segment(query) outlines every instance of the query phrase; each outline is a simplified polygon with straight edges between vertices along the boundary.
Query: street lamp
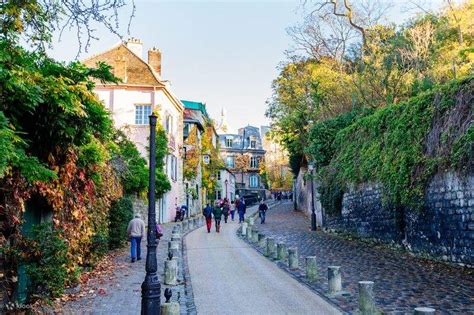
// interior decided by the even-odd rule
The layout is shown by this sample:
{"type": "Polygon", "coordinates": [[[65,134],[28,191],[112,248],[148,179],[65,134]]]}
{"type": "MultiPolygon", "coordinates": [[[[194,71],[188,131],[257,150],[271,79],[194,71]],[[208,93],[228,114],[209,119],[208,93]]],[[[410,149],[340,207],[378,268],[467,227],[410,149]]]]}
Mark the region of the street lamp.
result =
{"type": "MultiPolygon", "coordinates": [[[[215,178],[215,176],[212,172],[210,175],[210,179],[212,183],[213,182],[215,178]]],[[[215,188],[214,194],[215,192],[215,197],[214,201],[217,200],[217,191],[215,188]]]]}
{"type": "Polygon", "coordinates": [[[226,178],[225,183],[225,193],[227,194],[225,194],[227,199],[229,200],[228,195],[228,181],[226,178]]]}
{"type": "Polygon", "coordinates": [[[308,165],[308,168],[310,172],[311,176],[311,211],[312,209],[311,218],[311,229],[312,231],[316,231],[316,219],[314,203],[314,193],[313,172],[315,167],[313,161],[310,161],[308,165]]]}
{"type": "Polygon", "coordinates": [[[142,293],[141,314],[143,315],[160,314],[160,303],[161,287],[157,272],[157,262],[156,251],[157,247],[156,238],[156,218],[155,207],[156,203],[155,196],[155,179],[156,157],[156,132],[157,116],[153,114],[149,116],[150,134],[149,142],[150,154],[148,205],[148,220],[147,243],[146,270],[146,275],[141,287],[142,293]]]}

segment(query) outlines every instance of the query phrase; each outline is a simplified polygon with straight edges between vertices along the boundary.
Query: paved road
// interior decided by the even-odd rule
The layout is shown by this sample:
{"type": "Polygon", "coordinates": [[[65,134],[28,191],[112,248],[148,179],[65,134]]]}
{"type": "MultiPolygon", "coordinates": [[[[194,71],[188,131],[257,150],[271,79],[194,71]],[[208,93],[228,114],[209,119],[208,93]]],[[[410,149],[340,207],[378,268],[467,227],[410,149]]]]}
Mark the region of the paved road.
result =
{"type": "Polygon", "coordinates": [[[259,254],[236,236],[237,223],[222,224],[221,233],[217,234],[214,229],[209,235],[204,227],[189,234],[185,239],[187,250],[189,270],[194,294],[194,299],[198,314],[339,314],[338,310],[334,308],[319,296],[281,270],[273,263],[259,254]]]}

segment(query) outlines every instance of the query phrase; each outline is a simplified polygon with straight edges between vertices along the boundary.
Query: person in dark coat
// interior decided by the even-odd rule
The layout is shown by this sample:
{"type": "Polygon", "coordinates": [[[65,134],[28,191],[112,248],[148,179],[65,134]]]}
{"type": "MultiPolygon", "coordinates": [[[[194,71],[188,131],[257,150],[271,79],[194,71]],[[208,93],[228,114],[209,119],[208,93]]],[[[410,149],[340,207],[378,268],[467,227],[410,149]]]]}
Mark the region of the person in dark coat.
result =
{"type": "Polygon", "coordinates": [[[245,213],[246,207],[245,203],[243,199],[240,199],[237,208],[239,216],[239,223],[240,223],[244,222],[245,218],[245,213]]]}
{"type": "Polygon", "coordinates": [[[223,202],[222,203],[222,208],[224,217],[224,221],[226,224],[229,216],[230,210],[229,200],[228,202],[227,198],[224,198],[223,202]]]}
{"type": "Polygon", "coordinates": [[[213,210],[213,212],[216,228],[216,232],[219,233],[220,231],[220,226],[223,212],[222,207],[218,204],[216,204],[213,210]]]}
{"type": "Polygon", "coordinates": [[[261,220],[261,224],[263,224],[265,223],[266,213],[267,209],[268,211],[268,207],[263,200],[262,200],[259,206],[259,216],[261,220]]]}
{"type": "Polygon", "coordinates": [[[204,217],[205,217],[207,229],[208,233],[210,233],[212,222],[212,216],[213,210],[209,203],[208,202],[205,208],[204,207],[203,213],[204,217]]]}

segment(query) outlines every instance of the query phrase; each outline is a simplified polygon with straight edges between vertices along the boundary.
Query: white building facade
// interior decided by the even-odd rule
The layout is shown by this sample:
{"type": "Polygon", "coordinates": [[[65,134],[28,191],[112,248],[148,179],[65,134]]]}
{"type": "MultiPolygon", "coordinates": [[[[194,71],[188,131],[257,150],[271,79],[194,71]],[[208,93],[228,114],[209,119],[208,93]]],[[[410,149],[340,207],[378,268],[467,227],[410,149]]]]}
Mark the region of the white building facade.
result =
{"type": "Polygon", "coordinates": [[[132,39],[125,43],[121,43],[102,53],[91,57],[84,61],[86,65],[93,66],[100,61],[110,64],[113,68],[113,73],[123,81],[118,84],[97,84],[95,91],[106,107],[112,114],[114,125],[125,132],[129,139],[135,143],[142,156],[148,160],[149,116],[152,112],[159,113],[160,121],[168,136],[168,154],[165,160],[165,170],[171,184],[171,190],[164,195],[157,203],[157,220],[162,223],[173,221],[176,207],[180,206],[184,203],[182,147],[183,143],[183,115],[184,107],[180,100],[172,93],[169,82],[161,80],[161,51],[154,49],[148,50],[148,61],[142,60],[142,42],[136,39],[132,39]]]}

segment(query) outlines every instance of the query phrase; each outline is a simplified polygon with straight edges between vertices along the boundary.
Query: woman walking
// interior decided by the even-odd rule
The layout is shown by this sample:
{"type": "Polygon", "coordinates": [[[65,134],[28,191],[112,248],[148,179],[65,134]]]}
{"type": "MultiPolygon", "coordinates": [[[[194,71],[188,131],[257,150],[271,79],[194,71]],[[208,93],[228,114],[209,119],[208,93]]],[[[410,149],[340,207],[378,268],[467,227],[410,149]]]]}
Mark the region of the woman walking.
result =
{"type": "Polygon", "coordinates": [[[213,212],[216,228],[216,232],[219,233],[220,231],[220,226],[223,210],[222,212],[222,207],[219,206],[219,204],[216,204],[213,210],[213,212]]]}
{"type": "Polygon", "coordinates": [[[212,222],[212,215],[213,211],[212,208],[208,202],[205,208],[204,207],[203,213],[204,217],[205,217],[207,229],[208,233],[210,233],[212,222]]]}

